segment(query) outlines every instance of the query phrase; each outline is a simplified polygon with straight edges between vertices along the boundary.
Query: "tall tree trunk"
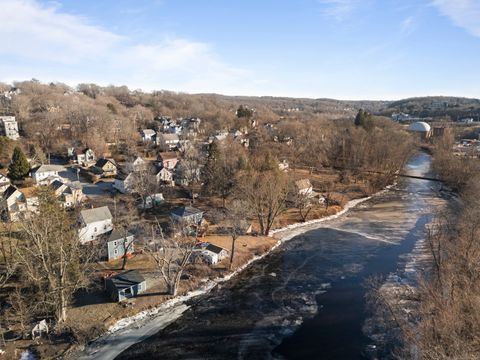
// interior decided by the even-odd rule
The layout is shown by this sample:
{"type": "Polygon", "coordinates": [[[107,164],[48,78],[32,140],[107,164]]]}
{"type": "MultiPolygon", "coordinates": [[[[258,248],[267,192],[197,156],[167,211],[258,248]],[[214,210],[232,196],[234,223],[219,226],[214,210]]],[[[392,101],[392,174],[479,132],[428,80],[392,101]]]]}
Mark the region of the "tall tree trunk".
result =
{"type": "Polygon", "coordinates": [[[230,258],[229,268],[230,272],[232,270],[234,254],[235,249],[235,245],[237,238],[236,234],[234,235],[232,235],[231,251],[230,258]]]}

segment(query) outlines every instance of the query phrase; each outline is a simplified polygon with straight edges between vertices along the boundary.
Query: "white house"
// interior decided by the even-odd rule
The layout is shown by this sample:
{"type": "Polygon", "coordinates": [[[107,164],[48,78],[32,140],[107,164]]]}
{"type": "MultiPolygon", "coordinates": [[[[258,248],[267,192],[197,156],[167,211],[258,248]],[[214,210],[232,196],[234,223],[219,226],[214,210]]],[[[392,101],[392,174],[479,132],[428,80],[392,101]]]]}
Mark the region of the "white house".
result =
{"type": "Polygon", "coordinates": [[[0,134],[9,138],[13,140],[17,140],[19,137],[18,125],[15,116],[0,116],[0,134]]]}
{"type": "Polygon", "coordinates": [[[64,167],[60,165],[55,165],[45,164],[47,165],[42,165],[35,168],[31,170],[31,176],[34,180],[36,184],[49,184],[52,180],[60,178],[59,172],[66,171],[64,167]]]}
{"type": "Polygon", "coordinates": [[[130,172],[137,171],[141,171],[146,169],[148,165],[147,161],[146,161],[139,156],[138,155],[134,161],[127,164],[126,166],[126,170],[130,172]]]}
{"type": "Polygon", "coordinates": [[[164,150],[172,150],[176,148],[179,144],[180,143],[179,136],[176,134],[158,134],[157,137],[157,145],[158,145],[164,150]]]}
{"type": "Polygon", "coordinates": [[[7,188],[11,185],[11,182],[9,178],[1,174],[0,175],[0,193],[4,193],[7,188]]]}
{"type": "Polygon", "coordinates": [[[80,164],[84,166],[88,166],[93,164],[95,163],[97,159],[95,154],[92,149],[88,148],[85,149],[80,151],[75,151],[76,160],[78,164],[80,164]]]}
{"type": "Polygon", "coordinates": [[[112,216],[108,207],[104,206],[102,207],[84,210],[80,211],[80,223],[79,238],[81,243],[84,244],[97,238],[101,235],[109,232],[113,230],[112,216]]]}
{"type": "Polygon", "coordinates": [[[228,256],[229,252],[225,249],[215,245],[208,243],[204,243],[199,246],[192,252],[190,260],[193,262],[201,261],[199,262],[205,262],[210,265],[215,265],[220,261],[228,256]]]}
{"type": "Polygon", "coordinates": [[[125,194],[129,193],[134,182],[134,173],[132,172],[129,173],[121,172],[119,173],[118,173],[115,179],[113,184],[113,188],[119,191],[120,193],[125,194]]]}
{"type": "Polygon", "coordinates": [[[150,129],[144,129],[141,131],[143,143],[144,142],[154,142],[156,137],[156,133],[154,130],[150,129]]]}
{"type": "Polygon", "coordinates": [[[172,185],[173,181],[173,172],[164,167],[156,174],[157,182],[159,183],[163,183],[167,184],[172,185]]]}
{"type": "Polygon", "coordinates": [[[305,195],[310,196],[313,192],[313,188],[311,183],[309,179],[303,179],[295,181],[295,186],[297,191],[299,195],[305,195]]]}
{"type": "Polygon", "coordinates": [[[38,212],[38,197],[36,196],[34,187],[26,188],[22,189],[21,191],[14,186],[10,185],[4,192],[0,200],[0,206],[1,216],[3,220],[15,222],[20,220],[24,217],[28,217],[28,214],[34,212],[38,212]]]}

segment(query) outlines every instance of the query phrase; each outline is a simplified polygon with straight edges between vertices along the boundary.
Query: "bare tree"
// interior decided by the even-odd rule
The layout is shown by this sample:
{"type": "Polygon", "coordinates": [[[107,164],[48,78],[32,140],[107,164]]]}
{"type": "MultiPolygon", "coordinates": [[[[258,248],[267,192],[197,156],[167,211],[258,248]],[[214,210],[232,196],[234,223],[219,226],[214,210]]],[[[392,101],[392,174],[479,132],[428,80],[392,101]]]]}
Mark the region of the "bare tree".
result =
{"type": "Polygon", "coordinates": [[[302,222],[305,222],[308,217],[309,214],[313,207],[311,195],[306,193],[300,192],[296,192],[291,198],[292,204],[293,202],[294,207],[298,209],[302,222]]]}
{"type": "Polygon", "coordinates": [[[232,270],[233,262],[234,258],[236,241],[240,236],[245,234],[247,230],[249,225],[248,220],[249,213],[247,204],[243,201],[239,200],[234,200],[227,208],[227,223],[228,231],[232,239],[229,266],[229,270],[232,270]]]}
{"type": "Polygon", "coordinates": [[[273,170],[271,171],[251,171],[244,173],[239,182],[237,190],[237,195],[238,199],[243,200],[251,212],[258,220],[262,235],[268,235],[273,224],[276,219],[286,208],[286,202],[289,192],[288,178],[284,173],[273,170]]]}
{"type": "Polygon", "coordinates": [[[86,276],[93,253],[87,253],[88,247],[82,247],[72,220],[65,210],[61,208],[54,195],[49,189],[39,189],[39,212],[30,216],[21,223],[22,240],[17,243],[15,258],[22,276],[32,291],[36,293],[39,305],[44,310],[53,314],[58,323],[64,322],[67,317],[67,307],[75,291],[87,284],[86,276]]]}
{"type": "Polygon", "coordinates": [[[182,275],[190,261],[191,256],[194,250],[196,243],[196,236],[190,236],[187,227],[176,225],[174,233],[170,236],[165,236],[159,223],[157,221],[156,229],[160,236],[149,244],[146,249],[148,253],[155,262],[166,285],[168,293],[175,296],[177,294],[178,288],[182,275]]]}
{"type": "Polygon", "coordinates": [[[134,241],[129,241],[128,239],[131,234],[130,232],[135,222],[139,220],[138,211],[134,203],[131,199],[127,198],[122,201],[122,205],[121,211],[115,211],[114,222],[115,228],[119,229],[122,236],[122,244],[123,250],[122,261],[122,265],[121,269],[125,270],[126,268],[129,257],[128,257],[134,247],[134,241]]]}
{"type": "Polygon", "coordinates": [[[146,165],[133,170],[132,177],[131,190],[133,194],[136,194],[141,202],[143,211],[146,209],[148,198],[153,196],[158,191],[159,187],[157,180],[154,174],[151,166],[146,165]]]}

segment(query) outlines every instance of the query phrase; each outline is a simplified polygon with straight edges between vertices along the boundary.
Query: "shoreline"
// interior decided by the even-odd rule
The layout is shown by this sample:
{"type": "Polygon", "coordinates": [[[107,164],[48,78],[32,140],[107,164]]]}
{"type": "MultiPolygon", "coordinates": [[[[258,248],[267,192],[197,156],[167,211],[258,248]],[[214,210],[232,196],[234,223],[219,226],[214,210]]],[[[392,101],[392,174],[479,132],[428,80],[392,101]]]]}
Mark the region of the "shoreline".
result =
{"type": "Polygon", "coordinates": [[[142,341],[160,331],[181,317],[184,312],[189,309],[185,302],[199,296],[207,294],[218,285],[230,280],[247,268],[253,263],[264,258],[284,243],[303,233],[318,228],[319,224],[339,218],[353,208],[366,201],[389,190],[394,184],[392,184],[370,196],[352,200],[347,203],[344,208],[335,214],[305,222],[293,223],[282,228],[271,230],[269,236],[279,239],[272,247],[263,254],[253,257],[233,272],[224,276],[209,280],[203,279],[203,285],[196,289],[167,301],[152,309],[142,311],[135,315],[121,319],[109,328],[106,333],[95,339],[83,348],[74,351],[69,355],[78,355],[78,359],[90,360],[97,359],[113,359],[132,345],[142,341]]]}

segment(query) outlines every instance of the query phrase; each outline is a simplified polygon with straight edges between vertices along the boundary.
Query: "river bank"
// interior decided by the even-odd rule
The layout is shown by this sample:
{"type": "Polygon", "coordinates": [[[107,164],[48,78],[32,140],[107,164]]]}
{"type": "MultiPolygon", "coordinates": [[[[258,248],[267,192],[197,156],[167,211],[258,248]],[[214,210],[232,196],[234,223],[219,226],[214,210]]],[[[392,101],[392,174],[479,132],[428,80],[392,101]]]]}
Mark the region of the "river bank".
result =
{"type": "MultiPolygon", "coordinates": [[[[239,358],[290,358],[294,359],[329,358],[356,358],[373,341],[364,335],[362,328],[366,320],[363,283],[368,277],[378,274],[387,276],[404,267],[401,257],[413,250],[417,241],[423,238],[425,226],[430,221],[432,200],[437,198],[436,186],[422,180],[405,179],[391,189],[358,204],[350,211],[329,221],[299,229],[292,228],[282,234],[290,241],[285,241],[267,257],[254,263],[230,281],[187,303],[190,307],[177,321],[158,333],[121,354],[117,359],[148,358],[161,351],[166,359],[197,357],[212,359],[239,358]]],[[[428,156],[420,155],[411,163],[423,172],[428,171],[430,161],[428,156]]]]}
{"type": "MultiPolygon", "coordinates": [[[[323,223],[340,217],[356,206],[372,198],[371,196],[349,201],[341,210],[334,214],[322,218],[291,224],[285,227],[277,229],[271,231],[270,236],[278,239],[273,246],[264,253],[253,257],[233,272],[222,277],[212,280],[204,279],[201,287],[186,294],[167,301],[156,308],[151,309],[121,320],[109,328],[107,333],[94,341],[79,352],[72,353],[71,358],[75,357],[81,359],[112,359],[132,345],[141,341],[166,327],[179,318],[190,307],[185,303],[195,298],[207,294],[217,286],[232,279],[247,268],[253,263],[263,259],[285,242],[303,233],[311,230],[323,223]]],[[[384,193],[385,189],[376,194],[384,193]]]]}

